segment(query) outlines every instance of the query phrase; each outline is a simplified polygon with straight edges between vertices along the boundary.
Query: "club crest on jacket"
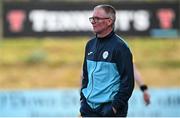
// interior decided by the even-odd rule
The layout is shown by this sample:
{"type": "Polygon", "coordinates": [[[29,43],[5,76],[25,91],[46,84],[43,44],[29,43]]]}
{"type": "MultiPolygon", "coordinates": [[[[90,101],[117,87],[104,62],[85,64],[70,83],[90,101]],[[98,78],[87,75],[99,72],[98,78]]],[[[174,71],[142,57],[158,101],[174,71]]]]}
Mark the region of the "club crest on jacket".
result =
{"type": "Polygon", "coordinates": [[[103,59],[106,59],[107,58],[109,54],[108,51],[104,51],[102,57],[103,55],[103,59]]]}

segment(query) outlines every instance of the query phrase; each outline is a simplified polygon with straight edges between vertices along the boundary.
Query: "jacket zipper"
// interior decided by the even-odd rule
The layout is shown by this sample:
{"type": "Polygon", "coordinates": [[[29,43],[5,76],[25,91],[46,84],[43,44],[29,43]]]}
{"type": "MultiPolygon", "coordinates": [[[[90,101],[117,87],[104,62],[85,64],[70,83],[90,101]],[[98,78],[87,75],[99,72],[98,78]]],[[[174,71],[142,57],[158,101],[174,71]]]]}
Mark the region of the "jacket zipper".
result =
{"type": "MultiPolygon", "coordinates": [[[[91,94],[93,90],[93,85],[94,81],[93,78],[94,80],[93,76],[94,72],[96,69],[97,65],[97,61],[95,61],[95,67],[91,75],[92,79],[92,88],[87,98],[88,99],[91,94]]],[[[97,40],[96,49],[94,54],[95,54],[94,58],[95,57],[96,60],[97,58],[98,45],[99,41],[98,43],[98,38],[97,40]]]]}

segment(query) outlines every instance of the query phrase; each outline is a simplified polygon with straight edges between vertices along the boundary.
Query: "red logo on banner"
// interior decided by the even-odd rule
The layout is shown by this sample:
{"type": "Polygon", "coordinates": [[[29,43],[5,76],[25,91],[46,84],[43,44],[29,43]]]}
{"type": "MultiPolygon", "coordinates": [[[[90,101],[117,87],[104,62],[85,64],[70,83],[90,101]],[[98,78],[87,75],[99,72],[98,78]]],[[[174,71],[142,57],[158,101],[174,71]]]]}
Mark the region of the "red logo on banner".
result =
{"type": "Polygon", "coordinates": [[[19,32],[23,30],[23,23],[25,19],[25,14],[24,10],[14,10],[10,11],[7,15],[7,19],[9,23],[9,29],[13,32],[19,32]]]}
{"type": "Polygon", "coordinates": [[[175,17],[175,14],[173,10],[171,9],[160,9],[159,11],[158,9],[157,15],[159,19],[160,23],[160,27],[164,29],[168,29],[172,28],[173,24],[174,23],[172,23],[175,17]]]}

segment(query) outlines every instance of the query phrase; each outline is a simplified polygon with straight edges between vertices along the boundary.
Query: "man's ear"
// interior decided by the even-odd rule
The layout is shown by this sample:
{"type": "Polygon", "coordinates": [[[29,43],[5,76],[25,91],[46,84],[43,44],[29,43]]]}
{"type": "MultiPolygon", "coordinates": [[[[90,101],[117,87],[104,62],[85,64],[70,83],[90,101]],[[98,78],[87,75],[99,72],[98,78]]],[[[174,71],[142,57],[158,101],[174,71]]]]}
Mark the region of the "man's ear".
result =
{"type": "Polygon", "coordinates": [[[113,21],[110,19],[108,19],[108,26],[112,25],[113,21]]]}

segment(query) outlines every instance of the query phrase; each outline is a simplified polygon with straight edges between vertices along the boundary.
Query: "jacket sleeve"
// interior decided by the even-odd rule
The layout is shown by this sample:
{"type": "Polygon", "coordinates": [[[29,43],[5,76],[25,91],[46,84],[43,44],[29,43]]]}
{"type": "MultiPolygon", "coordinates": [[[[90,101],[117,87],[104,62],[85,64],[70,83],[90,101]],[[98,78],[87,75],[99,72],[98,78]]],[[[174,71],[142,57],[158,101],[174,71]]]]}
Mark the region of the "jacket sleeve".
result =
{"type": "Polygon", "coordinates": [[[133,70],[132,55],[128,47],[125,46],[123,47],[118,48],[115,55],[117,68],[120,75],[120,85],[118,93],[114,96],[114,100],[112,101],[112,105],[115,109],[120,110],[126,106],[131,95],[134,88],[134,75],[133,70]]]}
{"type": "Polygon", "coordinates": [[[88,81],[88,77],[87,66],[86,57],[87,49],[87,45],[86,45],[84,58],[82,70],[81,83],[80,95],[80,99],[81,101],[84,97],[83,92],[82,94],[82,89],[87,87],[88,81]]]}

